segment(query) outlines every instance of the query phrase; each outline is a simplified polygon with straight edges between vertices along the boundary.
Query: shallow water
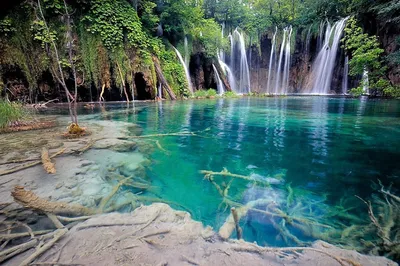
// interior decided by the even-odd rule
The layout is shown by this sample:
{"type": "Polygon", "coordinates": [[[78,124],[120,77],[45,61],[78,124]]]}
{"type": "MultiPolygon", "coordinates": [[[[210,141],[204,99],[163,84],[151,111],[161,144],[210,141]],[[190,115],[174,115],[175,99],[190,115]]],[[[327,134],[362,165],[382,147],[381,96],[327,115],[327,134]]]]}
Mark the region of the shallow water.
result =
{"type": "MultiPolygon", "coordinates": [[[[380,180],[386,185],[393,183],[393,188],[399,187],[400,162],[400,102],[396,101],[318,97],[287,97],[283,98],[250,98],[202,100],[155,103],[114,104],[107,106],[108,115],[87,116],[91,119],[105,119],[113,121],[123,121],[140,125],[143,129],[143,135],[188,131],[195,132],[199,136],[177,136],[157,137],[147,140],[154,144],[157,139],[162,149],[156,147],[150,155],[151,165],[146,168],[146,176],[157,189],[147,195],[180,204],[175,208],[189,210],[194,218],[218,229],[224,222],[230,210],[220,205],[222,199],[215,187],[200,174],[200,170],[220,171],[225,167],[229,172],[269,181],[272,187],[256,186],[245,181],[234,179],[229,192],[229,196],[242,203],[261,198],[274,202],[279,206],[288,206],[295,213],[294,205],[307,207],[307,213],[315,216],[316,220],[329,214],[330,208],[339,205],[363,219],[367,219],[365,205],[353,195],[369,198],[376,188],[374,184],[380,180]],[[289,190],[294,190],[294,203],[288,203],[289,190]]],[[[260,244],[283,246],[297,244],[291,240],[285,239],[271,224],[273,220],[260,213],[251,212],[241,222],[245,240],[256,241],[260,244]]],[[[313,240],[296,229],[288,227],[294,235],[304,241],[313,240]]],[[[90,110],[81,110],[81,114],[100,113],[100,109],[90,110]]],[[[214,178],[221,185],[228,183],[229,179],[214,178]]],[[[339,217],[331,217],[343,223],[339,217]]]]}

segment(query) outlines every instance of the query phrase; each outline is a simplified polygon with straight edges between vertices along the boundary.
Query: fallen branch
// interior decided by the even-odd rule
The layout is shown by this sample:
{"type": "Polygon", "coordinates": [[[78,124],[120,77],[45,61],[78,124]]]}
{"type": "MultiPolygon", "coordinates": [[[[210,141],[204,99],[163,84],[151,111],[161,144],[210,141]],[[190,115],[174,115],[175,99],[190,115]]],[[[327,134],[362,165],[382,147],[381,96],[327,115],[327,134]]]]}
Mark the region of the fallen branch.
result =
{"type": "Polygon", "coordinates": [[[27,258],[19,265],[24,266],[28,265],[38,257],[49,249],[62,237],[68,232],[68,229],[66,228],[62,229],[60,229],[56,230],[53,234],[53,238],[47,243],[38,249],[31,255],[27,258]]]}
{"type": "Polygon", "coordinates": [[[36,246],[38,242],[37,238],[32,240],[28,242],[10,248],[1,252],[0,253],[0,263],[21,253],[36,246]]]}
{"type": "Polygon", "coordinates": [[[11,194],[15,201],[25,207],[47,213],[60,214],[66,214],[79,216],[84,215],[90,215],[95,214],[95,211],[78,204],[70,204],[63,202],[51,202],[46,200],[39,197],[31,191],[26,190],[21,186],[15,186],[11,194]]]}
{"type": "Polygon", "coordinates": [[[115,195],[122,185],[123,185],[132,177],[129,177],[122,180],[115,186],[113,188],[110,194],[106,197],[102,199],[99,205],[99,211],[102,212],[103,212],[104,208],[114,195],[115,195]]]}
{"type": "MultiPolygon", "coordinates": [[[[35,161],[31,163],[16,167],[6,171],[0,172],[0,176],[1,176],[17,172],[40,164],[42,161],[38,160],[40,161],[35,161]]],[[[65,152],[65,148],[64,148],[62,149],[56,153],[54,155],[50,156],[50,159],[54,158],[59,155],[65,152]]]]}
{"type": "Polygon", "coordinates": [[[56,172],[55,166],[54,163],[51,162],[48,151],[44,146],[42,149],[41,156],[41,160],[44,168],[47,173],[51,174],[55,174],[56,172]]]}
{"type": "Polygon", "coordinates": [[[242,237],[242,230],[239,225],[239,219],[238,214],[235,208],[233,207],[232,206],[231,211],[235,225],[235,227],[237,235],[237,239],[240,240],[242,237]]]}
{"type": "Polygon", "coordinates": [[[87,220],[93,217],[94,216],[85,216],[75,217],[71,218],[71,217],[55,216],[60,220],[66,222],[71,222],[87,220]]]}
{"type": "Polygon", "coordinates": [[[94,224],[90,224],[84,225],[86,224],[80,225],[80,226],[75,229],[77,230],[81,230],[90,228],[101,227],[121,226],[130,226],[143,224],[146,222],[142,222],[126,223],[121,223],[115,222],[117,223],[104,223],[94,224]]]}
{"type": "MultiPolygon", "coordinates": [[[[29,232],[25,232],[23,233],[16,233],[5,235],[0,234],[0,240],[10,240],[23,237],[30,236],[31,236],[31,233],[29,232]]],[[[43,230],[39,231],[33,231],[33,233],[36,237],[36,235],[41,235],[46,234],[50,232],[52,232],[52,230],[43,230]]]]}
{"type": "Polygon", "coordinates": [[[46,214],[48,217],[53,223],[57,229],[61,229],[65,227],[64,226],[54,214],[50,213],[46,213],[46,214]]]}
{"type": "Polygon", "coordinates": [[[227,176],[235,178],[243,179],[249,181],[263,184],[268,186],[271,185],[267,182],[263,180],[257,180],[248,176],[233,174],[228,171],[224,168],[225,169],[220,172],[215,172],[207,170],[201,170],[200,173],[205,175],[205,179],[209,180],[210,177],[215,176],[222,176],[226,177],[227,176]]]}

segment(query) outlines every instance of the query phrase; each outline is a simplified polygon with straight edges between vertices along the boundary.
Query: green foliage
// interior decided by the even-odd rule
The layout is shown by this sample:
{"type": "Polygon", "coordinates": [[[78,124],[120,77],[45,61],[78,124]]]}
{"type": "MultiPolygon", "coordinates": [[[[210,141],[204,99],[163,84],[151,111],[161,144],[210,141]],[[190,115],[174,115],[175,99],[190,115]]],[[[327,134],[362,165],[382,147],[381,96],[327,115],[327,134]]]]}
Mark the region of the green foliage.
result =
{"type": "MultiPolygon", "coordinates": [[[[368,71],[369,84],[372,89],[382,92],[382,82],[380,81],[383,77],[386,69],[382,63],[382,55],[384,50],[380,48],[378,40],[376,36],[370,36],[363,32],[362,28],[357,25],[356,19],[352,17],[347,22],[345,30],[344,30],[346,34],[343,40],[345,49],[351,56],[349,63],[349,75],[354,76],[359,76],[363,74],[364,70],[368,71]]],[[[360,88],[358,88],[356,92],[359,92],[360,88]]]]}
{"type": "Polygon", "coordinates": [[[240,96],[236,94],[236,93],[232,91],[228,91],[224,93],[223,96],[225,98],[237,98],[240,96]]]}
{"type": "Polygon", "coordinates": [[[182,66],[177,59],[175,52],[162,49],[159,54],[161,62],[161,66],[163,71],[163,73],[169,84],[172,88],[175,94],[187,97],[190,93],[188,90],[188,85],[186,79],[184,70],[182,66]]]}
{"type": "Polygon", "coordinates": [[[12,123],[16,121],[20,120],[25,117],[26,114],[21,104],[17,103],[12,103],[0,99],[0,129],[7,127],[12,123]]]}
{"type": "Polygon", "coordinates": [[[359,97],[359,96],[363,95],[364,92],[362,87],[360,85],[359,87],[353,88],[349,91],[350,94],[355,97],[359,97]]]}
{"type": "Polygon", "coordinates": [[[146,38],[146,35],[142,29],[142,26],[139,18],[136,12],[126,1],[120,0],[92,0],[89,12],[83,18],[88,25],[88,31],[95,35],[99,35],[104,45],[107,49],[112,50],[123,47],[125,37],[131,45],[142,45],[146,38]]]}
{"type": "Polygon", "coordinates": [[[195,92],[193,97],[196,98],[215,98],[217,95],[217,91],[213,89],[209,89],[207,90],[199,90],[195,92]]]}
{"type": "Polygon", "coordinates": [[[399,99],[400,97],[400,86],[389,86],[384,89],[383,90],[385,96],[391,97],[399,99]]]}

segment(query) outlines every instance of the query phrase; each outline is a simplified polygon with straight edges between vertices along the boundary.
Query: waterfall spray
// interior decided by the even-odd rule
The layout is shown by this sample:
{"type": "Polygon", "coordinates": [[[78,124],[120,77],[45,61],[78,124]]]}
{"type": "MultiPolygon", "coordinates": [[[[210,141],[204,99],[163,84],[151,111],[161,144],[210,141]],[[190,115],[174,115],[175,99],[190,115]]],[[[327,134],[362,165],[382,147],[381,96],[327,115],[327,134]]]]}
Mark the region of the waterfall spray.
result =
{"type": "Polygon", "coordinates": [[[271,49],[269,65],[268,74],[267,88],[267,92],[270,93],[271,91],[270,87],[272,76],[271,77],[273,61],[275,56],[274,52],[275,52],[276,37],[277,31],[277,27],[273,36],[271,49]]]}
{"type": "Polygon", "coordinates": [[[212,64],[215,76],[215,77],[217,80],[217,85],[218,93],[219,95],[223,95],[224,93],[224,88],[223,83],[218,73],[217,69],[214,64],[212,64]]]}
{"type": "Polygon", "coordinates": [[[183,59],[181,54],[180,53],[176,48],[172,46],[176,53],[181,63],[184,68],[184,70],[187,82],[188,82],[188,87],[191,94],[192,96],[193,94],[193,90],[190,76],[188,68],[185,63],[183,59]]]}
{"type": "Polygon", "coordinates": [[[325,35],[324,43],[313,65],[312,77],[314,78],[313,86],[311,93],[316,94],[329,94],[330,89],[336,57],[339,46],[340,41],[347,17],[335,23],[333,27],[330,26],[329,21],[327,24],[325,35]]]}
{"type": "Polygon", "coordinates": [[[348,74],[349,70],[348,61],[348,56],[345,57],[344,67],[342,83],[342,94],[346,94],[348,89],[348,74]]]}

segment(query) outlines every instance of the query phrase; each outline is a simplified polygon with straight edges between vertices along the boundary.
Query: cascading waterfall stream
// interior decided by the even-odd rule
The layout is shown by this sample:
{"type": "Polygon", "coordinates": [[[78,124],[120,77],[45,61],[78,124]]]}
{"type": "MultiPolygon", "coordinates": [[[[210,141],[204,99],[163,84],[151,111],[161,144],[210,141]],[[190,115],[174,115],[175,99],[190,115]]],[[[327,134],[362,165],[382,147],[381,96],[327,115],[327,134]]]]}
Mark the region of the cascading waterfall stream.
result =
{"type": "Polygon", "coordinates": [[[218,93],[219,95],[223,95],[224,93],[225,92],[223,83],[218,73],[217,69],[213,63],[212,65],[216,79],[217,79],[217,85],[218,93]]]}
{"type": "Polygon", "coordinates": [[[342,94],[346,94],[348,90],[348,79],[349,69],[348,60],[349,62],[348,56],[345,57],[344,68],[343,74],[342,87],[342,94]]]}
{"type": "Polygon", "coordinates": [[[242,34],[236,28],[232,35],[230,35],[231,45],[231,70],[239,72],[239,84],[238,93],[250,93],[251,88],[250,79],[250,73],[247,58],[244,38],[242,34]],[[239,64],[236,67],[236,58],[237,54],[235,52],[235,47],[238,47],[240,56],[239,64]]]}
{"type": "Polygon", "coordinates": [[[272,43],[270,57],[268,73],[267,90],[268,93],[272,92],[271,91],[270,84],[271,86],[271,81],[272,77],[271,74],[273,70],[273,62],[275,55],[275,50],[276,40],[277,28],[276,28],[272,39],[272,43]]]}
{"type": "Polygon", "coordinates": [[[330,87],[332,79],[337,53],[339,47],[340,41],[347,17],[335,23],[333,27],[331,27],[329,21],[327,24],[325,34],[324,43],[313,65],[312,76],[313,80],[313,84],[311,92],[313,94],[328,94],[330,91],[330,87]]]}
{"type": "Polygon", "coordinates": [[[278,66],[276,70],[275,81],[275,85],[274,94],[278,94],[280,86],[281,86],[280,81],[281,72],[283,55],[284,55],[285,42],[286,40],[287,28],[285,28],[283,32],[283,37],[281,46],[280,51],[278,66]]]}
{"type": "Polygon", "coordinates": [[[230,85],[233,92],[237,92],[236,84],[236,80],[234,75],[233,75],[232,71],[227,64],[223,62],[220,58],[218,58],[219,62],[219,63],[225,74],[228,78],[228,81],[230,85]]]}
{"type": "Polygon", "coordinates": [[[185,62],[180,53],[176,48],[172,46],[176,53],[181,63],[184,68],[184,70],[187,82],[188,82],[188,87],[191,94],[192,95],[193,95],[193,91],[192,84],[189,71],[187,66],[186,66],[185,62]]]}
{"type": "Polygon", "coordinates": [[[289,83],[289,73],[290,69],[291,49],[291,41],[292,27],[290,26],[288,30],[289,31],[287,37],[286,45],[285,50],[285,56],[284,71],[283,75],[282,84],[281,94],[287,94],[288,87],[289,83]]]}
{"type": "Polygon", "coordinates": [[[365,67],[364,70],[362,78],[363,89],[363,93],[368,95],[369,93],[369,82],[368,71],[365,67]]]}
{"type": "Polygon", "coordinates": [[[185,36],[184,41],[185,59],[184,57],[185,64],[188,69],[189,66],[189,53],[188,44],[188,40],[187,36],[185,36]]]}

